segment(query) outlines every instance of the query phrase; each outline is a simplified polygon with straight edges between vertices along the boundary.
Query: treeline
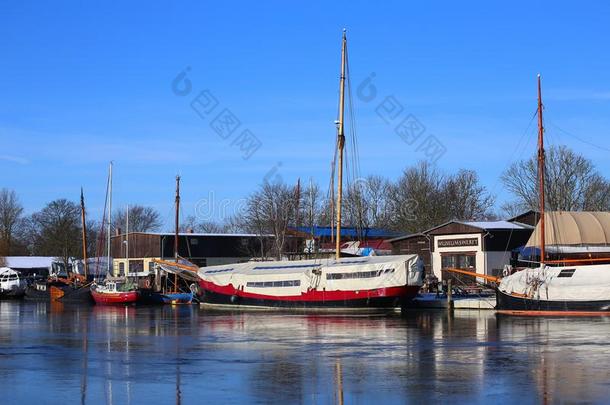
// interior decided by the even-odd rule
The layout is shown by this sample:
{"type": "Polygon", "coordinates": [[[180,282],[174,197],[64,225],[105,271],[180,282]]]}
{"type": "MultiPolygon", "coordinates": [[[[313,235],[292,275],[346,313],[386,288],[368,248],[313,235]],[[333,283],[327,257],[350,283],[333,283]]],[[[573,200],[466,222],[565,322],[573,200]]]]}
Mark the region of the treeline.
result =
{"type": "MultiPolygon", "coordinates": [[[[82,258],[82,223],[80,206],[76,203],[65,199],[59,199],[49,202],[43,209],[30,215],[26,215],[15,191],[4,188],[0,190],[0,257],[24,255],[43,256],[53,256],[67,264],[70,258],[82,258]]],[[[129,222],[130,230],[143,232],[152,231],[158,231],[162,225],[160,214],[153,208],[135,205],[129,208],[129,222]]],[[[86,223],[87,233],[87,252],[89,257],[99,254],[104,254],[103,245],[98,243],[100,234],[106,230],[101,228],[101,221],[93,219],[87,219],[86,223]]],[[[113,225],[125,224],[126,214],[126,209],[117,209],[113,215],[113,225]]],[[[115,232],[117,228],[113,228],[110,232],[115,232]]]]}
{"type": "MultiPolygon", "coordinates": [[[[406,168],[395,182],[380,176],[369,176],[345,186],[343,204],[343,225],[359,228],[379,227],[405,234],[419,232],[453,219],[468,220],[483,220],[511,216],[538,207],[537,166],[535,156],[515,163],[502,173],[501,182],[513,198],[501,206],[499,215],[495,209],[495,197],[480,182],[478,175],[474,171],[461,169],[453,173],[444,172],[424,162],[406,168]]],[[[311,227],[316,225],[329,226],[334,223],[334,199],[315,182],[303,182],[300,187],[280,181],[263,183],[247,197],[244,208],[219,222],[202,220],[190,214],[181,225],[181,231],[191,230],[198,232],[246,232],[262,235],[275,235],[271,253],[280,258],[285,250],[289,228],[293,226],[311,227]]],[[[66,261],[71,257],[82,257],[80,206],[63,198],[50,202],[41,210],[26,217],[15,191],[2,189],[0,193],[0,257],[10,255],[39,255],[59,257],[66,261]]],[[[591,161],[563,146],[549,148],[546,157],[546,210],[577,210],[610,211],[610,182],[595,169],[591,161]]],[[[162,226],[161,216],[155,208],[132,204],[129,209],[129,231],[159,231],[162,226]]],[[[97,254],[96,243],[101,227],[98,221],[89,218],[87,222],[89,256],[97,254]]],[[[123,208],[114,212],[113,223],[121,228],[127,214],[123,208]]]]}

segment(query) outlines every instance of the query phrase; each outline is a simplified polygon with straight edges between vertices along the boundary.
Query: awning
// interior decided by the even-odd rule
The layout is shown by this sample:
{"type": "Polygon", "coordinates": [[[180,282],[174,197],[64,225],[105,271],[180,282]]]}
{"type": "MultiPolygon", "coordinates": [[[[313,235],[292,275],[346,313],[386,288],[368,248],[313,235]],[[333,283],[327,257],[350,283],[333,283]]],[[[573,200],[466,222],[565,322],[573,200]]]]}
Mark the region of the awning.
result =
{"type": "MultiPolygon", "coordinates": [[[[545,244],[548,246],[602,246],[606,245],[610,246],[610,212],[585,212],[555,211],[555,212],[545,212],[545,244]]],[[[527,242],[526,247],[536,247],[540,245],[540,220],[534,231],[527,242]]]]}

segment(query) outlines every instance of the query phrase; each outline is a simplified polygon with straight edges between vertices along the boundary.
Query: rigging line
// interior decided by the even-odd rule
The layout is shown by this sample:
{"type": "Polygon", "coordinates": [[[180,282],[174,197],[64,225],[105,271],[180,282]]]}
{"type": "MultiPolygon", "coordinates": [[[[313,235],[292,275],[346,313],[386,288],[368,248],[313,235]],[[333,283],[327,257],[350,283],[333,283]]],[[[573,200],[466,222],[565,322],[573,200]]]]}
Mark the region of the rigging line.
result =
{"type": "Polygon", "coordinates": [[[359,156],[359,152],[357,132],[357,128],[351,81],[350,67],[348,54],[346,52],[346,72],[348,99],[348,114],[350,125],[350,135],[352,155],[353,171],[352,175],[355,182],[353,189],[353,193],[355,193],[356,205],[356,226],[359,231],[360,240],[362,238],[362,230],[364,223],[363,200],[362,186],[359,181],[361,172],[361,166],[359,156]]]}
{"type": "Polygon", "coordinates": [[[565,130],[558,126],[553,122],[547,119],[546,121],[552,126],[556,129],[569,136],[583,143],[598,149],[604,151],[610,152],[610,148],[596,144],[592,142],[582,138],[572,133],[565,130]]]}
{"type": "MultiPolygon", "coordinates": [[[[530,141],[530,137],[526,137],[538,113],[537,107],[524,131],[522,133],[516,145],[503,166],[503,171],[506,170],[515,159],[516,154],[521,150],[520,154],[523,154],[523,152],[530,141]],[[525,138],[525,144],[522,144],[525,138]]],[[[490,194],[493,194],[495,192],[500,181],[499,177],[494,183],[490,190],[490,194]]]]}
{"type": "Polygon", "coordinates": [[[106,230],[106,221],[107,207],[109,196],[109,192],[110,178],[107,179],[106,192],[102,220],[100,224],[100,230],[99,235],[96,242],[96,261],[95,278],[99,277],[100,269],[100,260],[103,253],[103,249],[105,248],[106,230]]]}

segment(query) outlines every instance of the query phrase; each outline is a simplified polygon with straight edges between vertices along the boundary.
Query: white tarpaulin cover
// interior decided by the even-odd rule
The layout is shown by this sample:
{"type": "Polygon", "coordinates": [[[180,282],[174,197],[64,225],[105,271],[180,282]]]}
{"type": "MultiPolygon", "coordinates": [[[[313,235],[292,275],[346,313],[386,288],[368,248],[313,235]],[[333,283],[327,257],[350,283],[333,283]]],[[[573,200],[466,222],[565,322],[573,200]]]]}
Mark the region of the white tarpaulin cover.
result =
{"type": "Polygon", "coordinates": [[[522,294],[529,298],[537,300],[560,301],[610,301],[610,265],[588,265],[586,266],[551,267],[545,267],[521,270],[502,279],[498,288],[503,292],[509,294],[513,293],[522,294]],[[563,270],[564,275],[560,276],[563,270]]]}
{"type": "Polygon", "coordinates": [[[417,255],[402,255],[400,256],[375,256],[343,258],[338,261],[331,259],[265,262],[252,262],[228,265],[204,267],[199,269],[199,278],[219,286],[233,285],[234,288],[249,292],[268,295],[281,296],[297,295],[310,289],[330,291],[344,291],[365,290],[409,285],[418,286],[422,285],[423,264],[417,255]]]}
{"type": "MultiPolygon", "coordinates": [[[[584,212],[556,211],[554,212],[545,212],[545,244],[548,246],[573,246],[594,245],[601,246],[606,245],[610,246],[610,212],[584,212]]],[[[540,221],[526,244],[527,247],[538,247],[540,244],[540,221]]]]}

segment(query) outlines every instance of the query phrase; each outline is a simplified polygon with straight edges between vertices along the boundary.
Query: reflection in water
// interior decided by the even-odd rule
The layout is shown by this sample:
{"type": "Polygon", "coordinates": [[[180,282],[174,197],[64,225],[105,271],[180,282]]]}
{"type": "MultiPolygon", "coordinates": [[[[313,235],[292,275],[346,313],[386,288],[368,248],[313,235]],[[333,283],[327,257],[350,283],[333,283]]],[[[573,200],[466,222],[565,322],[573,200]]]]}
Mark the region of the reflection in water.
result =
{"type": "Polygon", "coordinates": [[[228,402],[281,403],[366,403],[374,401],[409,403],[452,401],[487,403],[494,401],[531,403],[582,402],[604,403],[610,392],[608,362],[610,347],[605,343],[610,331],[610,319],[546,319],[501,317],[487,312],[429,312],[411,313],[404,316],[315,315],[257,312],[210,312],[195,306],[125,307],[74,307],[66,304],[59,307],[41,303],[0,302],[0,389],[3,403],[31,402],[36,396],[50,403],[87,403],[94,404],[228,402]]]}

